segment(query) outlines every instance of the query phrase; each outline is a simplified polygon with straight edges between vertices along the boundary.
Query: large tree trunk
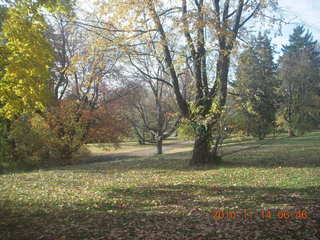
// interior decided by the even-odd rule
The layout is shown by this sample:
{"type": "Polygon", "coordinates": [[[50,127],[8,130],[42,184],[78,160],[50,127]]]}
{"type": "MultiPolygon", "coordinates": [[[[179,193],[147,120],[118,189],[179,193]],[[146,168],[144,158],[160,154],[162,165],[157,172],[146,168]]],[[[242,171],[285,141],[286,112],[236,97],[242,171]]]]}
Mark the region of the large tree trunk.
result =
{"type": "Polygon", "coordinates": [[[192,158],[190,162],[190,165],[201,165],[209,163],[210,159],[210,139],[207,137],[209,136],[198,136],[195,141],[194,144],[193,153],[192,158]]]}
{"type": "MultiPolygon", "coordinates": [[[[212,145],[213,144],[209,143],[213,141],[212,136],[212,127],[214,126],[209,127],[207,126],[206,132],[196,137],[192,158],[189,165],[195,165],[212,164],[217,162],[221,159],[217,154],[217,147],[212,145]]],[[[215,86],[214,88],[219,87],[214,91],[217,91],[218,105],[217,112],[214,113],[214,118],[217,125],[217,123],[221,117],[222,110],[226,103],[227,91],[228,76],[230,61],[230,55],[219,54],[219,59],[217,65],[217,71],[215,86]]],[[[204,114],[207,114],[211,107],[212,102],[208,103],[202,103],[202,107],[207,110],[204,114]]]]}
{"type": "Polygon", "coordinates": [[[192,158],[190,161],[190,165],[198,165],[213,164],[217,162],[219,157],[216,155],[216,151],[214,154],[212,151],[212,139],[211,130],[207,130],[206,133],[202,133],[201,135],[197,136],[194,145],[192,158]]]}

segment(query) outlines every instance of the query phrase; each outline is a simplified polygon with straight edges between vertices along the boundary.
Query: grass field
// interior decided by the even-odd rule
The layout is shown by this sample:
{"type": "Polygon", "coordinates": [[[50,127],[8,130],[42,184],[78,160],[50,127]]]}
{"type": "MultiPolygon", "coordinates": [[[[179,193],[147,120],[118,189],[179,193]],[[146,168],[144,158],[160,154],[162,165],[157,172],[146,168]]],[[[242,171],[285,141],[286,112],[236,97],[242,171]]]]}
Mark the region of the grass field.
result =
{"type": "Polygon", "coordinates": [[[212,167],[189,167],[188,163],[191,153],[187,147],[185,152],[144,158],[135,158],[109,162],[76,165],[21,173],[0,175],[0,239],[17,240],[24,239],[28,240],[109,239],[287,239],[320,239],[320,132],[301,137],[291,138],[281,137],[259,141],[250,141],[240,142],[228,141],[223,148],[224,160],[220,165],[212,167]]]}
{"type": "MultiPolygon", "coordinates": [[[[93,155],[97,155],[109,153],[124,153],[134,151],[149,149],[156,149],[155,144],[147,143],[144,145],[137,144],[137,141],[130,141],[126,142],[120,143],[118,147],[116,149],[113,145],[109,144],[88,144],[86,145],[86,149],[89,153],[93,155]]],[[[177,142],[177,138],[171,138],[164,140],[163,143],[164,145],[177,142]]]]}

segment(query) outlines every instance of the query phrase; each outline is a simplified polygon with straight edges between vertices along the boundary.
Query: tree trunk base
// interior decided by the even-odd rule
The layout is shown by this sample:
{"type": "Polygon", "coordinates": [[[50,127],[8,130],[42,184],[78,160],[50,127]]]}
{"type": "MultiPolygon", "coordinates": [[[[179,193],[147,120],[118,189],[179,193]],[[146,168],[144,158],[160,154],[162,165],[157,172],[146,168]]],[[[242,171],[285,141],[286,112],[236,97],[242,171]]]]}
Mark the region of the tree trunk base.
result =
{"type": "Polygon", "coordinates": [[[194,166],[209,165],[213,165],[217,164],[221,161],[221,157],[214,153],[210,151],[210,146],[209,139],[207,138],[200,138],[196,139],[194,144],[194,148],[191,160],[190,159],[189,165],[194,166]]]}
{"type": "Polygon", "coordinates": [[[291,137],[295,137],[296,136],[293,130],[292,129],[288,129],[288,136],[291,137]]]}
{"type": "Polygon", "coordinates": [[[162,146],[163,144],[162,145],[162,140],[158,140],[157,143],[157,154],[163,154],[162,146]]]}

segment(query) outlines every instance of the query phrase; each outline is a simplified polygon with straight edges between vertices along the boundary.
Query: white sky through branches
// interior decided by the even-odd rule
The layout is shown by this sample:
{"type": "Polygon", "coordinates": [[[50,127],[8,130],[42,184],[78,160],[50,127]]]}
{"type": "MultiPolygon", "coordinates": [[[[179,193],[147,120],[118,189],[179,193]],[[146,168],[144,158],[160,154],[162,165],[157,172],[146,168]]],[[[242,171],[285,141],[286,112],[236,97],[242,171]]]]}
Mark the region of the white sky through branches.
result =
{"type": "Polygon", "coordinates": [[[313,33],[314,39],[320,41],[320,0],[279,0],[279,4],[283,11],[285,15],[291,23],[283,26],[283,36],[274,38],[273,43],[277,45],[278,50],[280,50],[282,45],[288,43],[288,39],[293,30],[293,28],[299,24],[303,24],[309,30],[313,33]]]}
{"type": "MultiPolygon", "coordinates": [[[[278,51],[281,49],[282,45],[287,44],[289,36],[292,32],[294,27],[300,24],[304,24],[306,28],[312,32],[315,39],[320,41],[320,0],[278,0],[280,8],[281,8],[283,13],[287,19],[291,23],[282,26],[282,36],[274,37],[273,42],[275,44],[278,51]]],[[[86,11],[90,10],[90,9],[94,8],[94,4],[95,0],[80,0],[82,8],[86,11]]]]}

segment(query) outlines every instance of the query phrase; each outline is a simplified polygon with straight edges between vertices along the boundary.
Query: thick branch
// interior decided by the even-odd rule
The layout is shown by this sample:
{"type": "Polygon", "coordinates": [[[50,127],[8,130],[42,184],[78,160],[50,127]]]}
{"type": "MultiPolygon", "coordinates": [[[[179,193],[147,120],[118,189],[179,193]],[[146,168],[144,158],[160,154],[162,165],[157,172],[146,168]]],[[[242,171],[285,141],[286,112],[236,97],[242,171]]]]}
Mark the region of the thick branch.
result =
{"type": "Polygon", "coordinates": [[[166,84],[171,87],[173,87],[173,85],[169,82],[163,79],[158,77],[152,76],[144,71],[133,62],[131,57],[129,54],[129,58],[131,65],[135,67],[141,74],[150,79],[151,79],[162,82],[166,84]]]}
{"type": "MultiPolygon", "coordinates": [[[[197,90],[197,94],[196,99],[201,99],[203,95],[202,91],[203,87],[202,85],[201,68],[201,59],[197,51],[196,50],[189,30],[187,18],[187,9],[186,0],[182,0],[182,13],[183,29],[188,45],[189,50],[190,50],[193,61],[193,64],[195,76],[194,76],[196,84],[197,90]]],[[[200,41],[199,30],[198,32],[198,45],[200,44],[199,41],[200,41]]],[[[198,26],[198,29],[202,27],[198,26]]],[[[198,6],[200,6],[199,3],[198,1],[198,6]]]]}
{"type": "Polygon", "coordinates": [[[160,37],[162,42],[163,52],[165,56],[165,61],[169,69],[176,98],[178,104],[181,112],[183,116],[188,117],[190,113],[189,106],[185,99],[184,99],[182,95],[179,87],[179,83],[176,71],[175,70],[170,52],[167,38],[161,22],[159,17],[156,12],[155,8],[152,1],[149,1],[147,5],[155,24],[156,24],[158,32],[160,33],[160,37]]]}
{"type": "Polygon", "coordinates": [[[261,5],[260,2],[253,11],[243,22],[239,24],[239,28],[243,27],[246,23],[247,22],[254,16],[259,9],[261,5]]]}
{"type": "Polygon", "coordinates": [[[229,44],[232,44],[233,47],[233,42],[236,38],[237,37],[240,26],[240,22],[242,14],[244,4],[244,0],[239,0],[238,8],[237,9],[237,13],[235,19],[234,25],[232,30],[233,34],[233,39],[230,41],[233,41],[229,44]]]}

